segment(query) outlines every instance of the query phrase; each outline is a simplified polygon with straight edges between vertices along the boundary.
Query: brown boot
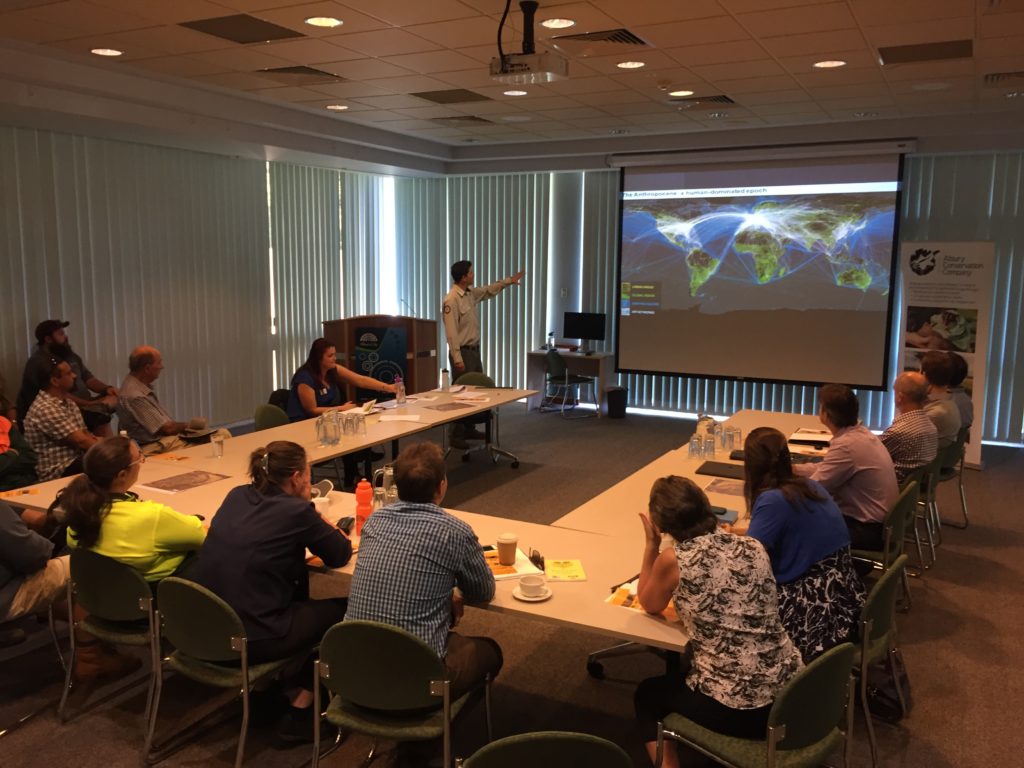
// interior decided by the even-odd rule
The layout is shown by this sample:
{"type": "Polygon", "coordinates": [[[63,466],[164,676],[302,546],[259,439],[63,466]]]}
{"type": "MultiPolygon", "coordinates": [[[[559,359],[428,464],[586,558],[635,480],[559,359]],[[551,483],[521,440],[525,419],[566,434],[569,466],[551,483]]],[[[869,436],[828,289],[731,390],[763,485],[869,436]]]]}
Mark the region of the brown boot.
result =
{"type": "Polygon", "coordinates": [[[135,657],[121,654],[97,641],[93,641],[77,645],[72,673],[74,681],[80,683],[90,682],[104,678],[113,678],[126,677],[141,667],[141,660],[135,657]]]}

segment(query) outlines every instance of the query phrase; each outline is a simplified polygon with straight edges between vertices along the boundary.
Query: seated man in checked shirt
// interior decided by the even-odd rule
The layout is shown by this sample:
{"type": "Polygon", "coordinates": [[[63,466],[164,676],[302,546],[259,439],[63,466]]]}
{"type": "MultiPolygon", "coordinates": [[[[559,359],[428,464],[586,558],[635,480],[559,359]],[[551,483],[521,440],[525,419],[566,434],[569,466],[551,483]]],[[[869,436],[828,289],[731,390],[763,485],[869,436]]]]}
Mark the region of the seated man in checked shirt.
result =
{"type": "Polygon", "coordinates": [[[879,438],[892,458],[898,481],[901,485],[908,474],[933,460],[937,454],[938,434],[935,425],[923,409],[928,396],[928,382],[920,372],[908,371],[898,376],[893,385],[894,398],[897,414],[892,423],[879,438]]]}
{"type": "Polygon", "coordinates": [[[435,443],[419,443],[405,448],[395,462],[395,477],[400,501],[374,512],[363,526],[345,620],[369,620],[395,625],[419,637],[443,659],[448,670],[453,700],[480,684],[488,674],[495,677],[503,663],[502,651],[494,640],[484,637],[466,637],[452,631],[462,614],[464,601],[472,604],[486,603],[494,597],[495,583],[473,529],[439,507],[448,487],[442,451],[435,443]]]}

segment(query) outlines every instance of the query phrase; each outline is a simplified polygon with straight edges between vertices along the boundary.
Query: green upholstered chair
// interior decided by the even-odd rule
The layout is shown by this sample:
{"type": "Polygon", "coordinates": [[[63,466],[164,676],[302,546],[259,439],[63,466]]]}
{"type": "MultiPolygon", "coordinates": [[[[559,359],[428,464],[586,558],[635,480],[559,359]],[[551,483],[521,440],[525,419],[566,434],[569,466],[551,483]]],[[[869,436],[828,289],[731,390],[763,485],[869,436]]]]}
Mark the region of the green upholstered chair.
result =
{"type": "MultiPolygon", "coordinates": [[[[343,730],[359,732],[374,737],[374,744],[364,763],[368,765],[374,759],[378,738],[401,742],[443,738],[443,768],[451,768],[451,724],[475,691],[452,701],[445,666],[432,649],[419,638],[404,630],[387,624],[367,621],[349,621],[337,624],[326,633],[321,643],[314,679],[314,705],[327,721],[343,730]],[[330,700],[325,711],[321,702],[321,683],[329,690],[330,700]]],[[[313,768],[318,767],[321,718],[315,718],[313,768]]],[[[491,735],[490,680],[483,684],[489,741],[491,735]]]]}
{"type": "MultiPolygon", "coordinates": [[[[145,715],[147,721],[152,707],[157,678],[160,673],[160,641],[153,596],[150,586],[134,568],[88,549],[76,548],[70,552],[70,576],[68,587],[69,624],[91,634],[99,640],[111,644],[148,648],[151,668],[145,715]],[[87,617],[77,622],[73,621],[73,607],[76,603],[87,613],[87,617]]],[[[70,661],[66,666],[64,687],[58,707],[58,720],[66,722],[68,697],[73,687],[72,677],[77,650],[74,628],[70,633],[70,661]]],[[[132,681],[102,700],[108,699],[136,683],[132,681]]]]}
{"type": "Polygon", "coordinates": [[[289,419],[285,411],[273,404],[262,404],[256,407],[254,415],[254,427],[255,431],[259,431],[288,424],[289,419]]]}
{"type": "Polygon", "coordinates": [[[621,747],[605,739],[588,734],[556,731],[545,731],[510,736],[486,745],[465,761],[456,761],[457,768],[555,768],[632,768],[632,761],[621,747]]]}
{"type": "Polygon", "coordinates": [[[848,734],[853,713],[851,672],[856,650],[851,643],[845,643],[824,653],[794,675],[779,692],[770,710],[765,740],[755,740],[732,737],[709,730],[678,714],[669,714],[659,725],[655,767],[661,767],[665,739],[676,740],[691,747],[724,765],[739,768],[792,768],[821,765],[830,754],[845,743],[846,765],[850,764],[848,734]]]}
{"type": "Polygon", "coordinates": [[[896,601],[897,588],[908,559],[906,555],[901,555],[878,580],[870,591],[861,612],[858,633],[859,644],[856,650],[854,668],[859,674],[859,693],[869,738],[873,766],[877,764],[877,748],[873,724],[868,705],[868,667],[882,661],[887,661],[903,715],[907,714],[907,705],[898,679],[899,673],[896,663],[897,650],[896,601]]]}
{"type": "MultiPolygon", "coordinates": [[[[912,479],[905,482],[895,503],[888,513],[883,524],[883,550],[852,550],[851,554],[855,559],[871,563],[874,568],[883,572],[887,571],[902,554],[908,526],[914,526],[919,496],[917,481],[912,479]]],[[[906,568],[904,568],[901,575],[904,596],[908,609],[911,600],[906,568]]]]}
{"type": "Polygon", "coordinates": [[[942,457],[938,480],[939,483],[955,480],[957,481],[963,522],[953,522],[946,520],[940,520],[940,524],[964,530],[969,524],[966,495],[963,483],[963,475],[965,455],[965,447],[969,434],[969,427],[962,427],[959,431],[956,441],[945,449],[942,457]]]}
{"type": "MultiPolygon", "coordinates": [[[[159,612],[163,633],[176,649],[162,661],[167,668],[197,682],[224,689],[238,691],[242,700],[242,720],[234,765],[238,768],[243,762],[250,709],[250,690],[255,681],[278,672],[292,662],[293,658],[252,665],[248,662],[246,634],[240,619],[232,608],[214,593],[198,584],[178,577],[168,577],[160,582],[158,589],[159,612]]],[[[146,762],[157,762],[182,744],[196,730],[186,727],[168,739],[154,752],[154,735],[159,713],[162,684],[158,675],[154,701],[149,720],[145,748],[146,762]]]]}
{"type": "Polygon", "coordinates": [[[941,522],[938,515],[938,507],[935,499],[936,491],[946,453],[951,446],[939,450],[934,460],[924,467],[921,479],[921,489],[917,513],[917,519],[924,523],[924,532],[930,560],[923,567],[927,569],[933,567],[936,557],[936,549],[941,543],[941,522]]]}
{"type": "Polygon", "coordinates": [[[545,411],[559,410],[563,418],[587,418],[601,415],[597,399],[595,378],[570,373],[563,358],[556,349],[548,349],[545,358],[547,377],[546,382],[547,390],[545,399],[550,405],[542,404],[540,410],[545,411]],[[595,408],[593,412],[572,414],[577,402],[581,400],[581,391],[583,387],[589,387],[595,408]],[[566,414],[567,402],[570,413],[566,414]]]}
{"type": "MultiPolygon", "coordinates": [[[[462,456],[462,461],[468,461],[473,450],[486,450],[491,458],[492,462],[496,463],[499,455],[505,456],[511,460],[511,467],[516,469],[519,465],[519,458],[507,450],[500,447],[500,432],[499,409],[493,409],[466,418],[462,420],[467,426],[479,424],[484,426],[485,434],[485,439],[482,446],[465,449],[462,456]]],[[[484,388],[495,388],[495,383],[492,378],[482,372],[467,372],[458,377],[454,384],[484,388]]],[[[449,448],[448,453],[453,449],[449,448]]]]}

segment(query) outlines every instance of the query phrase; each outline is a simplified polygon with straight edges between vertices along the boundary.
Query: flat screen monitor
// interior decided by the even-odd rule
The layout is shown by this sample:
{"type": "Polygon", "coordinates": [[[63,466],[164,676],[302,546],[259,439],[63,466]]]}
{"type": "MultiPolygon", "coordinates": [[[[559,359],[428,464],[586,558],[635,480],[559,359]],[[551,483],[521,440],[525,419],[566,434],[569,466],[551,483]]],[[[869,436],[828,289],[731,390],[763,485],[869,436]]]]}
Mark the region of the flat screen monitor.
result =
{"type": "Polygon", "coordinates": [[[582,341],[605,341],[606,314],[600,313],[564,312],[563,337],[567,339],[578,339],[582,341]]]}
{"type": "Polygon", "coordinates": [[[620,256],[620,294],[616,332],[617,370],[812,384],[837,383],[878,390],[888,386],[888,357],[894,287],[901,159],[900,154],[787,160],[774,159],[703,165],[626,168],[624,172],[620,256]]]}

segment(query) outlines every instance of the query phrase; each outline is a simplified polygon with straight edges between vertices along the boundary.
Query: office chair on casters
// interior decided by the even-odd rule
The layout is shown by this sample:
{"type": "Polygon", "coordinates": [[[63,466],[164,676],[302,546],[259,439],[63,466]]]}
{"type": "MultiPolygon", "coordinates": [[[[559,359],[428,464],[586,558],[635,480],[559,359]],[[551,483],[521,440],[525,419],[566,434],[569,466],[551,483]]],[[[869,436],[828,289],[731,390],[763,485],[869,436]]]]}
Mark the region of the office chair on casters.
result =
{"type": "MultiPolygon", "coordinates": [[[[489,454],[493,463],[497,463],[499,454],[511,459],[511,468],[518,468],[520,463],[518,457],[509,451],[500,447],[500,432],[499,409],[493,409],[460,420],[468,426],[479,424],[484,425],[485,437],[483,445],[475,446],[464,449],[461,460],[468,462],[473,451],[478,450],[486,450],[489,454]]],[[[463,373],[454,383],[458,385],[472,386],[483,388],[495,388],[494,380],[485,374],[476,372],[463,373]]],[[[446,457],[453,450],[450,446],[445,453],[446,457]]]]}
{"type": "Polygon", "coordinates": [[[600,407],[597,400],[595,378],[570,373],[564,360],[556,349],[549,349],[546,354],[547,382],[547,389],[544,400],[548,401],[549,405],[545,406],[543,402],[539,410],[544,411],[559,410],[563,418],[586,418],[600,416],[600,407]],[[581,397],[581,388],[589,385],[595,409],[594,413],[566,414],[566,401],[572,399],[568,410],[573,411],[581,397]]]}

